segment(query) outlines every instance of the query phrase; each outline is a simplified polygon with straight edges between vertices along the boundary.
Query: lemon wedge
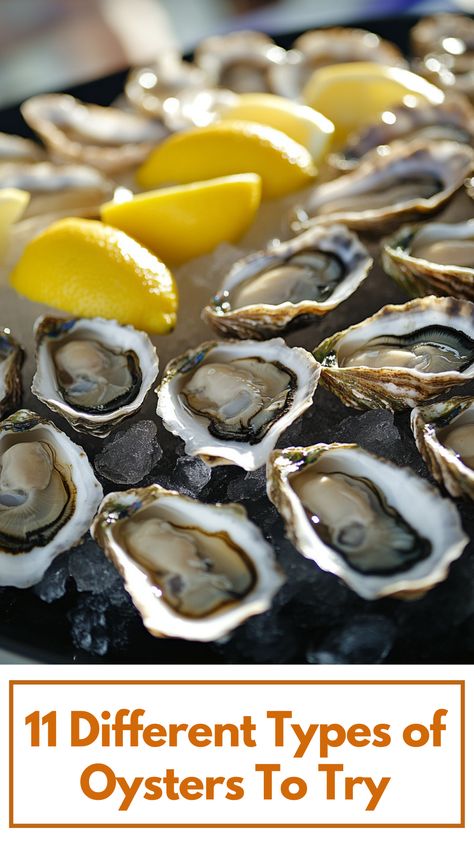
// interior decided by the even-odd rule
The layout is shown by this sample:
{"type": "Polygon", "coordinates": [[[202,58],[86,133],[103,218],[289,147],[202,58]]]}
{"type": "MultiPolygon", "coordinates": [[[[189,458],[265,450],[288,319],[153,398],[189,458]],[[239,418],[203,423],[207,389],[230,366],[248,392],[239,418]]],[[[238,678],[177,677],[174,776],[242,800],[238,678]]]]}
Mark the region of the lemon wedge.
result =
{"type": "Polygon", "coordinates": [[[139,194],[127,201],[106,203],[101,208],[101,217],[104,222],[119,228],[142,243],[167,263],[179,264],[212,250],[221,242],[235,242],[240,239],[255,217],[261,199],[261,180],[258,175],[251,173],[199,182],[179,187],[161,189],[139,194]]]}
{"type": "Polygon", "coordinates": [[[223,120],[204,127],[190,129],[171,136],[154,149],[136,173],[137,182],[144,190],[168,184],[182,184],[246,172],[255,172],[262,178],[263,198],[275,198],[305,187],[316,175],[317,169],[308,150],[281,131],[257,123],[233,120],[223,120]]]}
{"type": "Polygon", "coordinates": [[[322,67],[314,71],[303,90],[303,99],[306,104],[319,111],[334,123],[335,129],[334,141],[336,145],[345,141],[349,134],[367,124],[376,121],[380,114],[394,106],[403,102],[415,106],[420,103],[440,104],[444,99],[443,92],[423,78],[412,72],[400,67],[387,66],[369,62],[353,62],[322,67]]]}
{"type": "Polygon", "coordinates": [[[3,257],[6,250],[11,226],[21,218],[28,204],[30,197],[30,193],[26,191],[14,188],[4,188],[0,190],[0,259],[3,257]]]}
{"type": "Polygon", "coordinates": [[[27,245],[10,278],[12,286],[21,294],[32,300],[73,313],[78,316],[111,318],[153,333],[167,333],[176,325],[177,292],[174,280],[168,269],[157,257],[128,235],[99,221],[74,218],[65,218],[49,226],[27,245]]]}

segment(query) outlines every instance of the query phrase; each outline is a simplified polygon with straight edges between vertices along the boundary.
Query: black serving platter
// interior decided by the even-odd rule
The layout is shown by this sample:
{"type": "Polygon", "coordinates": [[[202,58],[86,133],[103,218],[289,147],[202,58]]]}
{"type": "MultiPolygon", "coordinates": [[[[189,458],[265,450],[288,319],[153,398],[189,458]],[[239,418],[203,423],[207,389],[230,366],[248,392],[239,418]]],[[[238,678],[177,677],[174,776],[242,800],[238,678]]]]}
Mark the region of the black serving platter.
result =
{"type": "MultiPolygon", "coordinates": [[[[309,648],[315,654],[309,661],[324,663],[367,663],[384,661],[388,663],[472,663],[474,659],[474,558],[472,549],[453,565],[448,580],[419,602],[405,603],[395,600],[366,603],[351,592],[336,579],[302,558],[285,540],[281,523],[274,519],[271,526],[262,524],[266,537],[272,540],[292,583],[284,599],[277,599],[273,611],[249,621],[226,642],[214,644],[197,644],[179,640],[157,640],[146,632],[138,615],[127,600],[104,607],[98,594],[92,598],[78,592],[74,580],[67,580],[63,597],[49,603],[42,601],[34,590],[0,589],[0,647],[41,662],[56,663],[300,663],[306,660],[309,648]],[[73,641],[70,621],[83,611],[85,618],[85,639],[73,641]],[[314,589],[318,592],[319,605],[309,595],[314,589]],[[111,641],[104,647],[100,646],[101,636],[111,641]],[[87,637],[88,632],[95,641],[92,645],[87,637]]],[[[121,71],[95,81],[75,86],[68,91],[82,100],[104,105],[110,104],[122,91],[127,71],[121,71]]],[[[353,26],[362,26],[396,43],[404,52],[408,52],[408,33],[416,18],[404,17],[360,21],[353,26]]],[[[326,431],[354,418],[354,431],[358,429],[358,415],[347,411],[332,395],[322,390],[319,412],[324,414],[326,431]]],[[[404,412],[396,421],[400,437],[399,463],[409,462],[420,473],[427,476],[409,431],[408,414],[404,412]]],[[[0,111],[0,131],[32,136],[17,106],[0,111]]],[[[210,501],[225,500],[225,489],[217,469],[216,479],[206,497],[210,501]]],[[[472,504],[460,504],[465,529],[473,534],[472,504]]],[[[288,48],[299,32],[278,36],[275,41],[288,48]]],[[[404,300],[394,286],[392,299],[397,302],[404,300]]],[[[167,434],[160,441],[166,453],[167,434]]]]}

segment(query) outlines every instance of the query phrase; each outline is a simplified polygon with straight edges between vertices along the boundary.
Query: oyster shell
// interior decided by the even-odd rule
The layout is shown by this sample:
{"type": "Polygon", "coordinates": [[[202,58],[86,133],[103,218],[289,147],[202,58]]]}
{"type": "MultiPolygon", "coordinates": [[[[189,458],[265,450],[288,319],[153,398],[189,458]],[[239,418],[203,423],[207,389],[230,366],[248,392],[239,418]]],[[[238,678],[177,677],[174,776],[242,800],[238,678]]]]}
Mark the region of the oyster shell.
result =
{"type": "Polygon", "coordinates": [[[238,93],[249,92],[273,92],[271,80],[271,69],[286,62],[286,51],[275,44],[273,40],[262,33],[253,31],[237,31],[221,36],[212,36],[201,41],[195,52],[195,62],[206,74],[214,86],[229,89],[238,93]]]}
{"type": "Polygon", "coordinates": [[[85,452],[52,423],[29,411],[21,410],[0,423],[0,585],[26,588],[40,581],[45,571],[56,556],[79,542],[90,524],[102,497],[102,488],[95,478],[85,452]]]}
{"type": "Polygon", "coordinates": [[[0,163],[23,162],[33,162],[42,160],[45,157],[44,152],[40,146],[31,140],[16,135],[0,132],[0,163]]]}
{"type": "Polygon", "coordinates": [[[474,100],[474,21],[468,16],[446,13],[424,18],[410,31],[413,52],[423,58],[416,65],[416,71],[433,81],[443,89],[460,91],[474,100]]]}
{"type": "Polygon", "coordinates": [[[474,301],[474,218],[465,222],[455,223],[432,223],[421,226],[405,226],[383,244],[382,259],[384,270],[413,296],[423,295],[427,293],[456,296],[474,301]]]}
{"type": "Polygon", "coordinates": [[[100,437],[106,437],[116,425],[139,410],[158,373],[158,360],[155,348],[146,334],[128,326],[123,326],[114,321],[99,318],[89,319],[69,319],[43,316],[35,324],[37,370],[32,383],[32,392],[53,411],[61,414],[76,430],[100,437]]]}
{"type": "Polygon", "coordinates": [[[347,405],[356,408],[387,408],[395,411],[413,407],[453,387],[470,381],[474,376],[474,304],[452,297],[440,298],[430,296],[399,305],[387,305],[369,318],[322,341],[313,353],[321,365],[321,382],[347,405]]]}
{"type": "Polygon", "coordinates": [[[430,142],[416,141],[406,144],[400,141],[387,148],[383,155],[373,151],[355,171],[318,186],[311,192],[306,205],[293,211],[291,221],[293,230],[300,231],[318,223],[324,224],[341,222],[356,230],[385,230],[400,222],[437,212],[463,183],[474,167],[474,150],[468,146],[448,141],[430,142]]]}
{"type": "Polygon", "coordinates": [[[21,108],[24,119],[39,135],[49,150],[57,155],[61,160],[82,162],[99,169],[105,173],[113,173],[125,170],[141,163],[153,148],[167,133],[162,125],[141,115],[129,113],[116,108],[85,104],[67,94],[46,94],[33,97],[25,101],[21,108]]]}
{"type": "Polygon", "coordinates": [[[474,500],[474,397],[454,397],[446,401],[415,408],[411,414],[411,425],[418,449],[432,474],[438,483],[442,484],[452,496],[458,497],[464,494],[474,500]]]}
{"type": "Polygon", "coordinates": [[[455,506],[446,500],[428,483],[408,469],[398,467],[369,453],[356,445],[334,443],[275,451],[271,456],[267,467],[268,495],[285,520],[288,536],[303,555],[314,560],[322,569],[340,576],[359,595],[369,600],[390,596],[411,598],[422,594],[447,577],[450,563],[460,556],[468,540],[462,529],[459,515],[455,506]]]}
{"type": "Polygon", "coordinates": [[[24,356],[23,350],[13,336],[8,328],[0,328],[0,419],[9,413],[16,409],[21,400],[22,391],[21,372],[24,356]]]}
{"type": "Polygon", "coordinates": [[[166,53],[157,58],[156,63],[147,67],[135,68],[130,71],[125,84],[125,93],[128,100],[137,110],[148,116],[162,121],[169,126],[171,121],[173,128],[176,123],[176,112],[180,110],[181,100],[196,95],[208,87],[208,78],[205,72],[190,62],[181,60],[180,56],[173,53],[166,53]]]}
{"type": "Polygon", "coordinates": [[[364,128],[361,132],[349,137],[347,144],[343,149],[330,155],[330,164],[341,171],[348,171],[356,168],[368,153],[377,148],[401,140],[409,142],[415,139],[432,140],[448,140],[472,145],[474,137],[474,110],[466,99],[454,96],[437,105],[429,104],[416,106],[400,105],[383,114],[379,122],[364,128]]]}
{"type": "Polygon", "coordinates": [[[32,195],[23,218],[65,210],[76,210],[99,205],[113,195],[114,187],[101,173],[91,167],[77,164],[71,165],[57,165],[47,162],[38,163],[0,163],[0,188],[11,187],[26,190],[32,195]]]}
{"type": "Polygon", "coordinates": [[[223,464],[236,464],[250,472],[263,465],[281,433],[311,405],[319,376],[319,366],[309,352],[299,348],[289,348],[281,338],[264,341],[247,341],[207,342],[171,361],[166,368],[162,381],[156,391],[158,396],[157,411],[167,429],[184,440],[186,453],[199,457],[213,466],[223,464]]]}
{"type": "Polygon", "coordinates": [[[366,277],[374,261],[357,237],[341,224],[329,227],[315,226],[289,241],[279,243],[236,262],[225,278],[219,291],[203,312],[203,316],[219,334],[260,339],[297,328],[302,324],[323,315],[337,306],[354,292],[366,277]]]}
{"type": "Polygon", "coordinates": [[[256,526],[248,520],[244,508],[239,505],[205,504],[157,485],[111,494],[105,498],[91,529],[92,534],[122,575],[127,589],[149,632],[156,636],[177,637],[193,640],[208,641],[221,638],[249,617],[267,610],[274,595],[283,583],[284,577],[276,563],[273,551],[256,526]]]}

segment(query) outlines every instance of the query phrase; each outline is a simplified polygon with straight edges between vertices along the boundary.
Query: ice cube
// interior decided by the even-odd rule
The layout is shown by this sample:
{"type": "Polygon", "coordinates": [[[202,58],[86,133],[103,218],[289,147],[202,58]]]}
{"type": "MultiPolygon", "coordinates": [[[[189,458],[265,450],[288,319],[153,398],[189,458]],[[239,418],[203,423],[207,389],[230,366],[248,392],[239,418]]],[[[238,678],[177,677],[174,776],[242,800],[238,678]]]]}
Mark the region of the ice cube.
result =
{"type": "Polygon", "coordinates": [[[46,603],[51,603],[63,597],[66,591],[66,585],[69,574],[68,559],[66,552],[57,557],[46,571],[41,581],[34,586],[34,590],[37,596],[46,603]]]}
{"type": "Polygon", "coordinates": [[[157,426],[152,420],[143,420],[134,424],[126,430],[117,432],[107,442],[101,451],[95,456],[94,463],[97,472],[107,479],[114,483],[124,485],[134,485],[140,482],[147,476],[162,457],[162,449],[157,440],[157,426]]]}
{"type": "Polygon", "coordinates": [[[395,623],[390,618],[383,615],[369,614],[365,615],[353,616],[351,620],[341,627],[333,631],[315,646],[311,644],[307,652],[308,663],[317,664],[344,663],[363,664],[373,664],[382,663],[388,656],[393,646],[397,631],[395,623]]]}

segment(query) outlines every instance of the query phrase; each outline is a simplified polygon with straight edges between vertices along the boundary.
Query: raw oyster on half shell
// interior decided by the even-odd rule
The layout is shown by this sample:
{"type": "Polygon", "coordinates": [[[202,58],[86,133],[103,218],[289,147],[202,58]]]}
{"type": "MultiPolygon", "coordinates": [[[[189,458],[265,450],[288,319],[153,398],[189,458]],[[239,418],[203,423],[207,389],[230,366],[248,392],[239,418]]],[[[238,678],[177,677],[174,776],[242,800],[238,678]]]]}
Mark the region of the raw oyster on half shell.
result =
{"type": "Polygon", "coordinates": [[[105,498],[91,529],[92,534],[124,578],[124,583],[149,632],[153,635],[207,641],[220,639],[249,617],[267,610],[275,593],[283,583],[284,577],[276,563],[273,550],[240,505],[205,504],[157,485],[110,494],[105,498]]]}
{"type": "Polygon", "coordinates": [[[0,188],[12,187],[28,191],[32,195],[24,214],[24,218],[66,210],[78,212],[86,208],[95,208],[113,195],[114,187],[99,171],[89,166],[77,164],[57,165],[46,161],[37,163],[0,163],[0,188]]]}
{"type": "Polygon", "coordinates": [[[428,296],[400,305],[387,305],[371,317],[322,341],[314,351],[315,357],[321,364],[321,382],[347,405],[356,408],[384,408],[396,411],[412,407],[474,378],[474,304],[457,298],[428,296]]]}
{"type": "Polygon", "coordinates": [[[8,328],[0,328],[0,419],[17,408],[21,400],[22,391],[21,370],[24,357],[24,353],[20,345],[15,339],[8,328]]]}
{"type": "Polygon", "coordinates": [[[228,89],[237,93],[252,92],[274,92],[271,77],[272,70],[286,61],[286,51],[275,44],[273,40],[263,33],[252,31],[237,31],[220,36],[211,36],[201,41],[195,52],[195,62],[206,74],[213,86],[228,89]]]}
{"type": "Polygon", "coordinates": [[[322,569],[340,576],[359,595],[368,600],[389,596],[411,598],[422,594],[447,577],[450,563],[460,556],[468,540],[462,529],[459,515],[454,505],[446,500],[428,483],[409,470],[394,465],[369,453],[356,445],[333,443],[275,451],[270,458],[267,469],[268,495],[284,519],[288,536],[303,555],[314,560],[322,569]]]}
{"type": "Polygon", "coordinates": [[[38,144],[31,140],[16,135],[0,132],[0,163],[29,162],[27,163],[41,161],[45,156],[44,150],[38,144]]]}

